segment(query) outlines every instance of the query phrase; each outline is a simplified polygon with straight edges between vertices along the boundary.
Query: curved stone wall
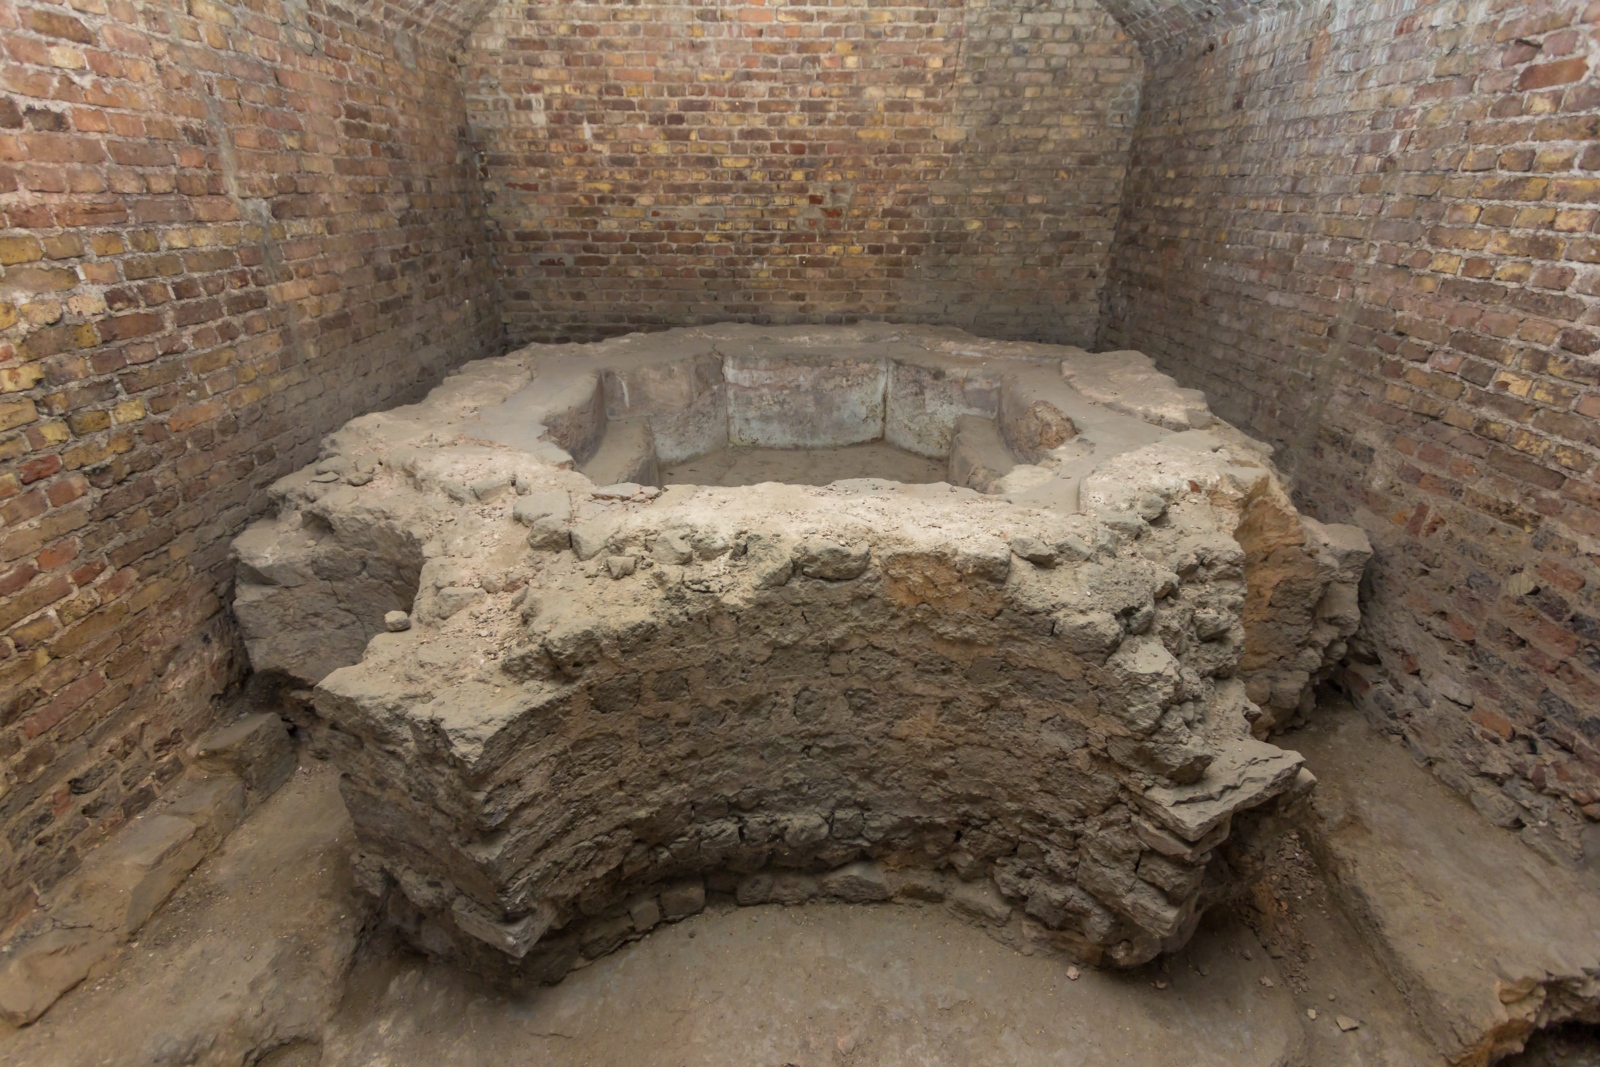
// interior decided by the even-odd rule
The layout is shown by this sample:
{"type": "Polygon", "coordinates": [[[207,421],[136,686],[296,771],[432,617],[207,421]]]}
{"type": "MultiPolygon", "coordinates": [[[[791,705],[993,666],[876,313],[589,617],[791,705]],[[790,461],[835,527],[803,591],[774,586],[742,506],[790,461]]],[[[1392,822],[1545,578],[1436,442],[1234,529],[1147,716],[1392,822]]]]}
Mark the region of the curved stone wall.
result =
{"type": "Polygon", "coordinates": [[[1355,627],[1354,590],[1367,551],[1359,533],[1297,517],[1260,447],[1220,423],[1137,355],[982,341],[948,330],[722,327],[627,338],[583,348],[538,346],[468,366],[422,404],[356,420],[329,439],[320,463],[277,486],[278,515],[240,538],[240,613],[255,666],[310,684],[361,840],[363,877],[420,946],[466,957],[499,976],[550,980],[722,892],[744,903],[807,899],[943,901],[1010,938],[1128,965],[1185,942],[1207,902],[1234,890],[1260,860],[1250,836],[1312,785],[1299,757],[1264,741],[1355,627]],[[1011,468],[984,488],[858,480],[821,487],[597,485],[578,469],[624,436],[681,451],[754,424],[823,443],[875,419],[929,448],[958,449],[962,420],[991,420],[1011,468]],[[321,675],[332,649],[353,647],[392,611],[360,659],[321,675]],[[390,606],[396,590],[416,581],[407,615],[390,606]],[[784,391],[734,400],[763,377],[784,391]],[[826,402],[842,380],[862,404],[826,402]]]}

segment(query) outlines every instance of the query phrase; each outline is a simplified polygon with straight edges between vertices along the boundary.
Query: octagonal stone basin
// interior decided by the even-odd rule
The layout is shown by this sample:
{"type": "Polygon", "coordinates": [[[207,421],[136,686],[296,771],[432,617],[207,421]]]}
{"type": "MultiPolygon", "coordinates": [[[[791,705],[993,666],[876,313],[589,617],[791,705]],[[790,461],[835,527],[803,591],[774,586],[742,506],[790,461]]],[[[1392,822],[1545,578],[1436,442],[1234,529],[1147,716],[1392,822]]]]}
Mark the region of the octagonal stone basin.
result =
{"type": "Polygon", "coordinates": [[[1369,551],[1358,530],[1324,526],[1295,513],[1262,447],[1212,418],[1198,394],[1179,389],[1139,354],[984,341],[952,330],[900,327],[770,329],[726,326],[632,336],[588,346],[534,346],[464,367],[419,404],[359,418],[326,440],[320,461],[274,486],[275,514],[238,538],[237,615],[257,674],[282,678],[318,741],[339,764],[361,847],[357,872],[413,943],[503,979],[548,981],[722,895],[741,904],[834,898],[947,906],[1008,942],[1128,965],[1185,942],[1206,904],[1234,892],[1258,870],[1278,815],[1312,786],[1299,757],[1266,739],[1297,713],[1358,622],[1354,589],[1369,551]],[[944,479],[916,485],[876,476],[816,485],[659,485],[661,469],[733,448],[832,449],[867,445],[943,464],[944,479]]]}
{"type": "MultiPolygon", "coordinates": [[[[1050,483],[1053,504],[1071,509],[1072,479],[1033,465],[1048,458],[1053,464],[1151,443],[1161,430],[1139,419],[1102,418],[1062,379],[1058,360],[1021,358],[995,361],[893,339],[866,343],[844,335],[826,340],[761,335],[712,348],[685,337],[646,335],[650,340],[610,342],[601,352],[559,353],[543,358],[538,377],[502,403],[486,409],[464,427],[468,435],[540,455],[559,466],[570,463],[597,484],[661,485],[663,469],[696,469],[695,460],[726,453],[768,452],[769,467],[803,469],[806,465],[781,463],[784,451],[812,453],[813,484],[827,484],[827,466],[855,468],[845,474],[893,481],[944,482],[985,492],[1006,492],[1050,483]],[[1097,444],[1066,448],[1078,432],[1065,406],[1095,424],[1097,444]],[[917,478],[893,477],[908,470],[917,478]]],[[[1169,419],[1187,426],[1210,424],[1202,402],[1161,380],[1169,419]]]]}

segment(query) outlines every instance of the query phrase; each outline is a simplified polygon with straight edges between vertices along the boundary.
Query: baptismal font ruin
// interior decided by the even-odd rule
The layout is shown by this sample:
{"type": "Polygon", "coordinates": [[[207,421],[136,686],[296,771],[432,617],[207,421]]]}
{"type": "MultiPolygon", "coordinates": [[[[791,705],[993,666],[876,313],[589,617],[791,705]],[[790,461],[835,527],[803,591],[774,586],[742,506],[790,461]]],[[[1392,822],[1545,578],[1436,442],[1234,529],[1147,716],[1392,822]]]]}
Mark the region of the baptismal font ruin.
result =
{"type": "Polygon", "coordinates": [[[357,826],[361,879],[415,944],[503,974],[549,981],[725,894],[740,902],[944,900],[1009,941],[1054,947],[1087,961],[1134,965],[1186,943],[1206,906],[1258,875],[1267,838],[1316,782],[1299,755],[1268,739],[1297,716],[1359,622],[1355,588],[1371,550],[1358,529],[1319,524],[1294,510],[1263,447],[1222,422],[1138,354],[983,341],[954,330],[885,327],[768,329],[733,326],[636,335],[578,348],[538,346],[466,366],[421,403],[357,419],[326,440],[321,460],[274,487],[275,514],[240,537],[237,611],[256,671],[282,673],[344,775],[343,795],[357,826]],[[945,477],[921,485],[863,476],[817,485],[660,485],[662,470],[728,449],[838,450],[873,442],[944,465],[945,477]]]}

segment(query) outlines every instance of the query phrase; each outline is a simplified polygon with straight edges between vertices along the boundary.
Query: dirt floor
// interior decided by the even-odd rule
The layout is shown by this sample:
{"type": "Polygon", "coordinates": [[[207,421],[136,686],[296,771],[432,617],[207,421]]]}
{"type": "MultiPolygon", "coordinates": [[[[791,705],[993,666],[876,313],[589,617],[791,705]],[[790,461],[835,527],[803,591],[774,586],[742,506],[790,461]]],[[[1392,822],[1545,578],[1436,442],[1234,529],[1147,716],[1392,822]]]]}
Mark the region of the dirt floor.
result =
{"type": "Polygon", "coordinates": [[[844,479],[877,478],[912,484],[943,482],[948,476],[947,461],[922,457],[880,441],[843,447],[819,449],[726,448],[662,469],[662,484],[687,484],[732,487],[770,482],[807,485],[824,485],[844,479]]]}
{"type": "Polygon", "coordinates": [[[550,989],[515,997],[484,990],[451,969],[378,946],[357,965],[347,1002],[326,1032],[321,1067],[356,1067],[375,1063],[460,1065],[699,1064],[707,1065],[966,1064],[1270,1067],[1297,1062],[1302,1040],[1293,1003],[1248,929],[1221,922],[1165,966],[1128,974],[1068,970],[1062,960],[1021,956],[935,908],[819,904],[800,907],[720,908],[662,930],[632,949],[607,958],[550,989]]]}
{"type": "MultiPolygon", "coordinates": [[[[0,1064],[33,1067],[133,1067],[224,1064],[228,1067],[547,1067],[728,1064],[743,1067],[820,1067],[824,1065],[1103,1065],[1107,1067],[1443,1067],[1328,892],[1323,875],[1297,835],[1284,839],[1270,874],[1247,900],[1214,911],[1187,949],[1133,971],[1102,971],[1012,950],[938,906],[824,904],[738,908],[724,901],[571,975],[561,985],[515,996],[490,989],[452,967],[411,953],[370,922],[370,905],[349,879],[350,832],[332,766],[309,759],[290,783],[253,815],[126,947],[30,1028],[0,1031],[0,1064]]],[[[1509,1067],[1600,1067],[1600,1043],[1593,1028],[1569,1027],[1541,1036],[1509,1067]]]]}

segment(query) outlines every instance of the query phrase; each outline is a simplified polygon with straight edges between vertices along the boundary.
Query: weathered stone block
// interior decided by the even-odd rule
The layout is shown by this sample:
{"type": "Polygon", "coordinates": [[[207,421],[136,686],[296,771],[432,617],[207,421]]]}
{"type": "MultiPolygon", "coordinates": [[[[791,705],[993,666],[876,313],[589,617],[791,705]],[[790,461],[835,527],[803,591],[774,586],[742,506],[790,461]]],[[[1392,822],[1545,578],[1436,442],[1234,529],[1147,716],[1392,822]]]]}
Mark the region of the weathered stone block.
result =
{"type": "Polygon", "coordinates": [[[257,802],[277,789],[293,773],[296,763],[294,748],[281,719],[273,713],[260,713],[247,716],[209,732],[196,742],[192,751],[197,766],[210,772],[231,775],[244,784],[252,802],[257,802]]]}
{"type": "Polygon", "coordinates": [[[76,884],[67,907],[74,919],[123,937],[135,932],[208,852],[207,842],[190,820],[163,813],[141,818],[93,854],[76,884]]]}
{"type": "Polygon", "coordinates": [[[83,980],[94,966],[115,948],[120,939],[116,934],[88,927],[51,929],[32,938],[10,945],[0,960],[0,1017],[15,1026],[23,1026],[36,1020],[62,995],[83,980]]]}

